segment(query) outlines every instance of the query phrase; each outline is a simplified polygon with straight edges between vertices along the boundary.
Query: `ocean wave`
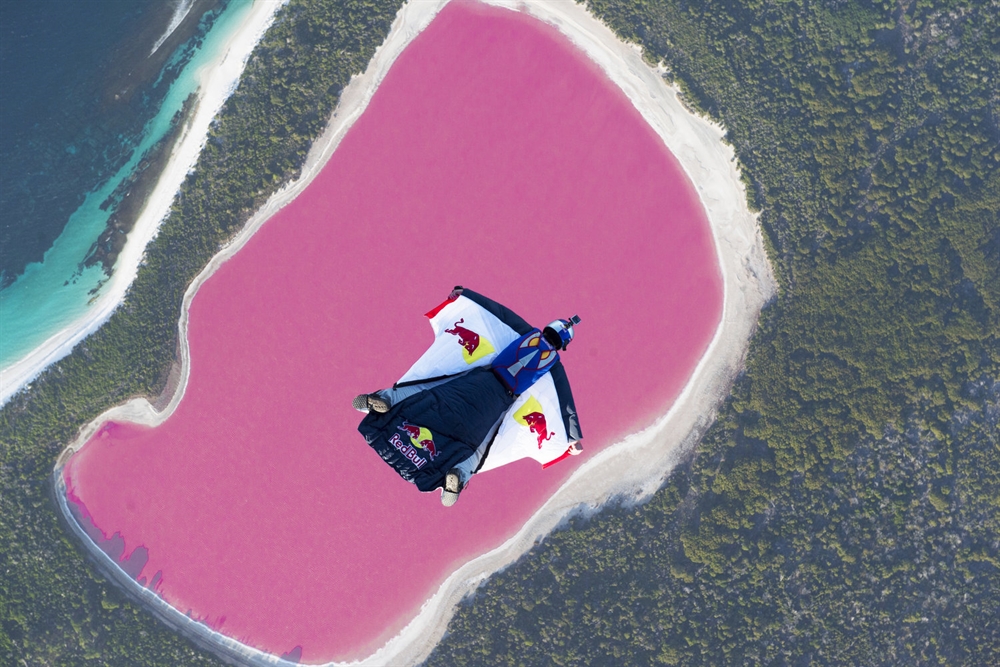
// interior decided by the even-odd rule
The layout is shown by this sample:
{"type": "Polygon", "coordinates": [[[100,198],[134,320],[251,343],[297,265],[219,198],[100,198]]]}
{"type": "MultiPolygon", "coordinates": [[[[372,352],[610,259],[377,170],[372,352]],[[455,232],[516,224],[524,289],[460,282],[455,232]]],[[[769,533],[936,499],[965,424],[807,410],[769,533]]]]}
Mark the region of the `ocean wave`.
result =
{"type": "Polygon", "coordinates": [[[149,55],[153,55],[159,48],[180,25],[193,7],[195,0],[179,0],[166,30],[162,36],[157,41],[152,48],[149,55]]]}

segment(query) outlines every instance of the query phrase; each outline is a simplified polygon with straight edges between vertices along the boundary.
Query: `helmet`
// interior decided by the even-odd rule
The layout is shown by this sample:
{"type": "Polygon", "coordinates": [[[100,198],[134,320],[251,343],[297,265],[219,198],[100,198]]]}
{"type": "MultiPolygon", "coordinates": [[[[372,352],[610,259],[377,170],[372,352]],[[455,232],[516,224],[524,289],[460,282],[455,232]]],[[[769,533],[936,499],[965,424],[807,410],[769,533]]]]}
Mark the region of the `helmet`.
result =
{"type": "Polygon", "coordinates": [[[574,325],[581,321],[579,316],[575,315],[568,319],[558,319],[548,324],[543,331],[543,333],[552,332],[547,338],[554,344],[559,341],[558,349],[565,350],[568,345],[574,338],[574,325]]]}

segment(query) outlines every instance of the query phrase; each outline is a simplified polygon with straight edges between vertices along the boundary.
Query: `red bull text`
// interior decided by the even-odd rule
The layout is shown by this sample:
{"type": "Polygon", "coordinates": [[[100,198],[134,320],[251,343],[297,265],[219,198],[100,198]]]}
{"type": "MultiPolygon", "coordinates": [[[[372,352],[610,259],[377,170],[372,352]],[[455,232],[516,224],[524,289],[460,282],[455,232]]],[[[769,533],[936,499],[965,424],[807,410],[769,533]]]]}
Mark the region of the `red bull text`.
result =
{"type": "Polygon", "coordinates": [[[415,448],[408,444],[404,443],[398,434],[394,434],[390,439],[390,443],[402,454],[415,465],[417,469],[421,468],[427,463],[426,459],[422,458],[417,452],[415,448]]]}

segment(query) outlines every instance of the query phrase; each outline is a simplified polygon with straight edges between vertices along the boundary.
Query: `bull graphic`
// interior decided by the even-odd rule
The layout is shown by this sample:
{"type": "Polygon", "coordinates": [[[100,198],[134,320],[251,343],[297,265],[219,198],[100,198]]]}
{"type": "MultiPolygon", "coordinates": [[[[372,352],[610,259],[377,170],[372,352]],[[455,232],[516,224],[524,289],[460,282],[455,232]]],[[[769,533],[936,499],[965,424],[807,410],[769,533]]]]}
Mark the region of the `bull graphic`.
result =
{"type": "Polygon", "coordinates": [[[446,333],[458,336],[460,345],[465,348],[466,352],[471,356],[480,345],[480,335],[467,328],[460,326],[464,321],[463,317],[454,324],[453,329],[445,329],[446,333]]]}
{"type": "Polygon", "coordinates": [[[529,428],[530,432],[536,435],[539,449],[541,449],[544,442],[552,438],[555,432],[548,432],[545,415],[541,412],[536,411],[524,415],[523,418],[529,428]]]}
{"type": "Polygon", "coordinates": [[[431,460],[435,459],[438,453],[435,446],[431,432],[425,428],[410,424],[406,420],[398,428],[409,436],[412,445],[427,451],[431,460]]]}

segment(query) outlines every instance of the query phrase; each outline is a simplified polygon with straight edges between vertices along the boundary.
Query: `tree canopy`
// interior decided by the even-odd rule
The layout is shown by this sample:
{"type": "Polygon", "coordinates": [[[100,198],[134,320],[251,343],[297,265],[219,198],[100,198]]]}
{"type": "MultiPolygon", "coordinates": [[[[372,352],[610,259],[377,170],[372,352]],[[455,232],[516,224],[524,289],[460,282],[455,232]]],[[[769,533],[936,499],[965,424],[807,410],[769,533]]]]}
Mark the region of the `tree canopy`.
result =
{"type": "Polygon", "coordinates": [[[994,664],[1000,657],[1000,430],[1000,190],[998,108],[1000,20],[995,3],[962,1],[885,3],[736,0],[590,0],[589,7],[622,36],[641,45],[651,63],[662,63],[690,106],[722,122],[735,149],[753,205],[757,207],[780,283],[780,298],[763,313],[744,373],[708,436],[647,506],[614,508],[553,535],[466,600],[428,665],[573,664],[994,664]]]}

